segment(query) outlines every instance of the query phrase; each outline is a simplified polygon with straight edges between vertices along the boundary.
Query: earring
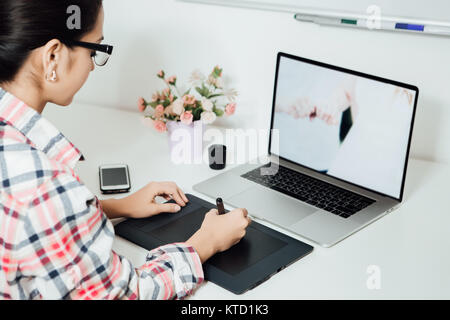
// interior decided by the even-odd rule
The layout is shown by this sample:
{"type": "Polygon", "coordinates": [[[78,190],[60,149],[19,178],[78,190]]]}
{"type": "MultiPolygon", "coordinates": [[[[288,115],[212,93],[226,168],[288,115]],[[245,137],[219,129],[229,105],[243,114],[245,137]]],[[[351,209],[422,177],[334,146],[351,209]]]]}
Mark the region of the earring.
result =
{"type": "Polygon", "coordinates": [[[48,73],[46,77],[47,81],[55,82],[57,78],[56,72],[54,69],[51,74],[51,76],[49,76],[48,73]]]}
{"type": "Polygon", "coordinates": [[[52,75],[51,77],[47,77],[47,80],[52,81],[50,82],[55,82],[56,80],[56,71],[54,70],[52,71],[52,75]]]}

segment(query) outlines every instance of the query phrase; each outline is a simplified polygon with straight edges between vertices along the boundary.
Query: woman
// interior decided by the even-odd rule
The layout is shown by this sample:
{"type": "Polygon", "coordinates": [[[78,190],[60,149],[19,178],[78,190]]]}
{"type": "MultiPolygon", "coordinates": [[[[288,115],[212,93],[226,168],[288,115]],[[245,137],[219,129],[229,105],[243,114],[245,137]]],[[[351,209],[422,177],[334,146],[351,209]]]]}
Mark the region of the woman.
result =
{"type": "Polygon", "coordinates": [[[0,299],[159,299],[182,298],[191,293],[203,279],[202,263],[216,253],[228,249],[243,237],[250,220],[245,209],[238,209],[220,217],[214,209],[207,213],[200,229],[186,242],[163,246],[150,252],[144,265],[136,270],[128,260],[112,252],[114,230],[108,218],[126,217],[143,218],[163,212],[176,212],[189,201],[175,182],[150,183],[139,191],[123,199],[99,201],[86,187],[73,170],[78,160],[84,160],[79,150],[40,114],[48,102],[68,106],[94,69],[94,62],[104,66],[113,47],[102,45],[104,13],[101,0],[54,0],[40,1],[18,0],[1,0],[0,5],[0,255],[0,299]],[[158,195],[174,200],[177,204],[156,204],[155,199],[158,195]]]}

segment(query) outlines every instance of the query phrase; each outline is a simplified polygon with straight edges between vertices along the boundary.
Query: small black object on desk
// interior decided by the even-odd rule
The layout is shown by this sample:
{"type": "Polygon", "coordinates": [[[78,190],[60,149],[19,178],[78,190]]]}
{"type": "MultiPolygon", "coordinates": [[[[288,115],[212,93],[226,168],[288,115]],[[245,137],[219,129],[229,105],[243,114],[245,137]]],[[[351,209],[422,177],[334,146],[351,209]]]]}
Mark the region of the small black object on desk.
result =
{"type": "Polygon", "coordinates": [[[211,169],[216,170],[221,170],[225,168],[226,164],[226,146],[217,144],[209,147],[209,164],[211,169]]]}

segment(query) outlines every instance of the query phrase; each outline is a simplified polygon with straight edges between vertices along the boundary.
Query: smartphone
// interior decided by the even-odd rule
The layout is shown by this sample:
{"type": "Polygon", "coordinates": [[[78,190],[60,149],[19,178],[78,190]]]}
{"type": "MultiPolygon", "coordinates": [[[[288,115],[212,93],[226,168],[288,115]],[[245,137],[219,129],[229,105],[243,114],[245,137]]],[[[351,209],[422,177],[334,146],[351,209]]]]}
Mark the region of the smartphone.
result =
{"type": "Polygon", "coordinates": [[[129,172],[128,166],[124,164],[118,164],[116,165],[101,165],[99,168],[100,185],[100,189],[103,194],[108,194],[125,193],[130,191],[131,187],[129,172]]]}

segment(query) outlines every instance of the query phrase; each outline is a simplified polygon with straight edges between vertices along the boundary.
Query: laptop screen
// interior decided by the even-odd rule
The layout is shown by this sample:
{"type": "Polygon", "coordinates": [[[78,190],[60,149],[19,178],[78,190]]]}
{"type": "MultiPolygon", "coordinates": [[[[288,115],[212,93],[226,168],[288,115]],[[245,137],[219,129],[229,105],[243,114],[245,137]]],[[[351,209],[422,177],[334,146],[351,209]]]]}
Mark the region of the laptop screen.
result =
{"type": "Polygon", "coordinates": [[[278,60],[273,113],[272,118],[272,128],[280,131],[276,140],[271,135],[270,153],[277,155],[284,159],[334,177],[400,200],[402,196],[405,173],[418,91],[415,87],[363,74],[284,54],[279,54],[278,60]]]}

